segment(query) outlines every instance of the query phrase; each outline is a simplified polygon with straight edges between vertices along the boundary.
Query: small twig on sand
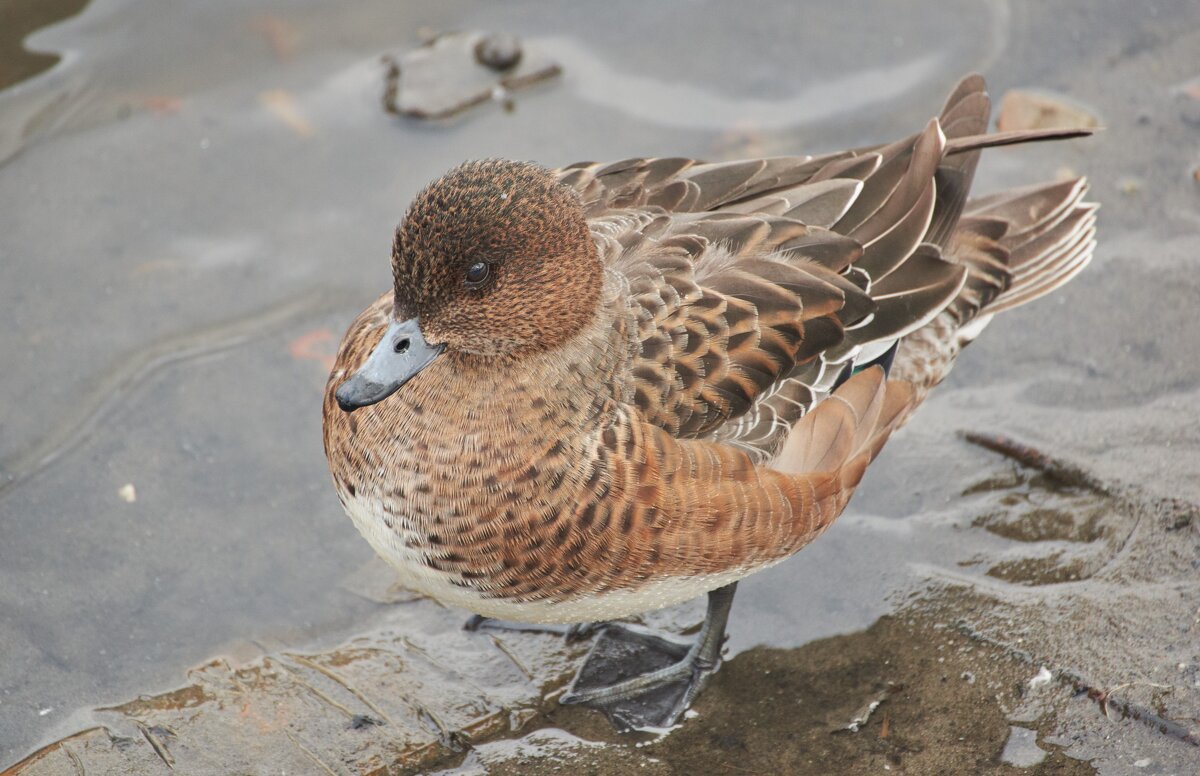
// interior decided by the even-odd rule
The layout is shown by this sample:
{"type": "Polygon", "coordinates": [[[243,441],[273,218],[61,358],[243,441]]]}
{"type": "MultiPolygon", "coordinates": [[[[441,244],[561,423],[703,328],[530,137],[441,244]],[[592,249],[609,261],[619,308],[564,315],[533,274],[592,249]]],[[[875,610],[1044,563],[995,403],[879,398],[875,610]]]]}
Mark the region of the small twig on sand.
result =
{"type": "Polygon", "coordinates": [[[1036,469],[1066,485],[1087,488],[1109,496],[1113,496],[1109,486],[1092,474],[1077,466],[1043,452],[1031,446],[1005,436],[978,432],[966,431],[960,433],[966,441],[1005,456],[1031,468],[1036,469]]]}
{"type": "MultiPolygon", "coordinates": [[[[1167,719],[1145,707],[1113,696],[1113,692],[1139,683],[1124,683],[1107,690],[1099,688],[1071,669],[1056,669],[1051,672],[1054,677],[1069,684],[1077,692],[1096,702],[1105,716],[1110,717],[1110,710],[1116,712],[1124,718],[1129,718],[1148,726],[1167,736],[1196,747],[1200,747],[1200,730],[1193,730],[1173,720],[1167,719]]],[[[957,625],[957,629],[970,639],[998,648],[1019,661],[1031,666],[1038,664],[1028,652],[1011,647],[976,630],[961,620],[957,625]]],[[[1157,687],[1162,685],[1149,685],[1157,687]]]]}
{"type": "Polygon", "coordinates": [[[1022,465],[1035,469],[1065,485],[1086,488],[1126,505],[1142,514],[1155,515],[1169,531],[1178,531],[1200,525],[1200,506],[1181,498],[1149,494],[1139,486],[1120,483],[1107,483],[1081,467],[1006,436],[972,431],[961,431],[960,435],[968,442],[1000,454],[1022,465]]]}
{"type": "Polygon", "coordinates": [[[173,770],[175,762],[173,757],[162,740],[159,739],[155,731],[150,728],[139,720],[134,720],[135,724],[146,740],[161,760],[167,765],[168,769],[173,770]]]}

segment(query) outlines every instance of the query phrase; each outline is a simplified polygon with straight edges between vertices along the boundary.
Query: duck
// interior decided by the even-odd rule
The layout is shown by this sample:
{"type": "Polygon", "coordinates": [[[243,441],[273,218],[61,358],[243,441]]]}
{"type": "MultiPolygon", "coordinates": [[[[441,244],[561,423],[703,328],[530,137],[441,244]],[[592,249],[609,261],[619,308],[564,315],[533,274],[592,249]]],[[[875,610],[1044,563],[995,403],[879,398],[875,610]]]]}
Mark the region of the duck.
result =
{"type": "Polygon", "coordinates": [[[1093,256],[1097,220],[1082,177],[969,196],[981,150],[997,146],[1086,135],[1086,128],[988,132],[990,102],[983,77],[972,73],[957,84],[942,109],[922,130],[893,143],[827,154],[705,162],[688,158],[639,158],[552,168],[497,158],[465,162],[425,187],[412,201],[395,232],[391,260],[393,285],[354,319],[340,344],[322,401],[324,447],[339,501],[363,537],[413,591],[496,622],[544,624],[606,623],[561,702],[593,706],[625,730],[674,725],[720,666],[723,640],[738,580],[790,558],[824,532],[844,510],[870,463],[995,315],[1051,293],[1082,270],[1093,256]],[[708,595],[705,623],[691,642],[613,621],[708,595]]]}

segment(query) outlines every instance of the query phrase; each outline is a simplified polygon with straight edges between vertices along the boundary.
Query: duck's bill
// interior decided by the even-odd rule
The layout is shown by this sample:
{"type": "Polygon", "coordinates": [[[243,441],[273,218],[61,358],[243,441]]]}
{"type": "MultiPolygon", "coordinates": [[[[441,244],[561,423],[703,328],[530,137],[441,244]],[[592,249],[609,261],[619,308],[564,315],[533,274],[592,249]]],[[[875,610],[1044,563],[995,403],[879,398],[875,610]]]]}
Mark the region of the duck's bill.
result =
{"type": "Polygon", "coordinates": [[[430,345],[424,338],[417,319],[413,318],[402,322],[393,322],[361,368],[337,388],[335,395],[339,406],[343,411],[348,412],[383,401],[394,393],[413,377],[431,364],[444,349],[444,345],[430,345]]]}

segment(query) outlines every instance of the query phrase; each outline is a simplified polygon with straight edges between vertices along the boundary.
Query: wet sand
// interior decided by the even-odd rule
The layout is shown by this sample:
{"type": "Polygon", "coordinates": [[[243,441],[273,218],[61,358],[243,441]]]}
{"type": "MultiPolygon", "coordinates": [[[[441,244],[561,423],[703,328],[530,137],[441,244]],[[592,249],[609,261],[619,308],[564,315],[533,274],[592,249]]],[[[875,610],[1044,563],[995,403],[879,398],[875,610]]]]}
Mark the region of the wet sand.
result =
{"type": "MultiPolygon", "coordinates": [[[[272,762],[283,767],[337,769],[339,763],[361,773],[548,774],[567,772],[602,775],[631,773],[828,774],[921,773],[1034,774],[1091,774],[1094,768],[1044,740],[1055,733],[1055,714],[1045,711],[1016,723],[1012,718],[1033,705],[1066,704],[1073,690],[1060,679],[1038,679],[1039,668],[1023,656],[969,632],[960,622],[939,621],[936,611],[962,611],[940,595],[856,633],[819,640],[791,651],[756,646],[725,664],[684,723],[668,735],[616,734],[602,715],[585,709],[534,704],[508,718],[484,715],[485,724],[464,724],[446,716],[456,736],[401,750],[393,742],[417,734],[388,704],[344,715],[335,734],[292,696],[279,691],[280,675],[320,665],[345,680],[353,651],[343,647],[332,659],[274,656],[260,668],[226,675],[224,665],[210,666],[193,686],[169,695],[127,704],[105,720],[107,732],[92,731],[52,746],[11,771],[24,776],[70,772],[76,763],[98,772],[157,773],[166,763],[183,772],[209,773],[241,763],[272,762]],[[246,686],[243,694],[229,695],[229,683],[246,686]],[[1041,743],[1019,744],[1022,732],[1041,743]],[[230,716],[233,727],[210,724],[230,716]],[[241,710],[236,716],[222,711],[222,706],[241,710]]],[[[504,643],[523,641],[512,658],[543,676],[565,676],[582,655],[577,647],[569,661],[555,663],[526,650],[530,639],[555,652],[559,647],[554,637],[504,634],[504,643]]],[[[382,685],[348,679],[376,700],[403,691],[413,674],[382,685]]],[[[318,675],[305,690],[335,704],[336,688],[320,688],[318,675]]],[[[441,714],[454,702],[426,697],[441,714]]]]}
{"type": "MultiPolygon", "coordinates": [[[[1051,745],[1034,751],[1045,759],[1022,769],[1001,760],[1013,726],[1007,715],[1023,703],[1036,670],[1000,649],[970,639],[952,625],[917,616],[884,617],[863,632],[818,641],[796,650],[754,648],[725,665],[695,707],[698,716],[662,739],[615,737],[602,716],[573,709],[561,709],[547,716],[546,723],[586,740],[610,742],[621,751],[582,753],[570,763],[582,773],[629,774],[630,761],[649,774],[876,774],[889,771],[917,774],[1092,774],[1094,769],[1051,745]],[[856,733],[846,728],[873,702],[880,703],[856,733]]],[[[562,771],[554,765],[498,758],[495,764],[485,759],[491,774],[548,774],[562,771]]],[[[1053,732],[1049,719],[1024,724],[1041,738],[1053,732]]]]}

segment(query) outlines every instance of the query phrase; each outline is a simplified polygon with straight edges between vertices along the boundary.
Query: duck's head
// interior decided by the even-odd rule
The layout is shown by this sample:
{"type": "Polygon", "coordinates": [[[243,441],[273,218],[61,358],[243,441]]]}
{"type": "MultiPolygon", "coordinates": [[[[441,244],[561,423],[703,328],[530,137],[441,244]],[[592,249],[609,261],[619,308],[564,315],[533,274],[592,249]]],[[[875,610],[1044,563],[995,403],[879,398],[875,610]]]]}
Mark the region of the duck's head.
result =
{"type": "Polygon", "coordinates": [[[413,201],[396,232],[392,260],[395,300],[390,327],[362,367],[336,390],[337,401],[345,412],[384,400],[445,352],[469,359],[493,360],[500,369],[505,358],[517,358],[555,347],[572,337],[595,316],[604,274],[577,195],[549,171],[534,164],[502,160],[467,162],[426,187],[413,201]]]}

